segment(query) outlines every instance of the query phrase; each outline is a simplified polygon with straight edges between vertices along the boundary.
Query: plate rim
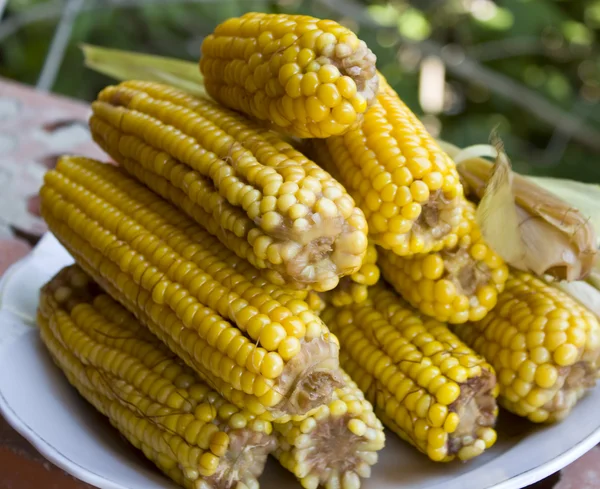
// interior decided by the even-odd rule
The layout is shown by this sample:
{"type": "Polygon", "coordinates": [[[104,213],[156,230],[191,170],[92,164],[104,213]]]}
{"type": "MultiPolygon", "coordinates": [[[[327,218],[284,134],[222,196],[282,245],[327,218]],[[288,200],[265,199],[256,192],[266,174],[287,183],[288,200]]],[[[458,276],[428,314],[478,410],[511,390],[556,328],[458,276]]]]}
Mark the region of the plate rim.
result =
{"type": "MultiPolygon", "coordinates": [[[[89,469],[83,467],[58,450],[26,423],[12,407],[0,389],[0,412],[8,424],[23,437],[45,458],[69,474],[86,483],[102,489],[128,489],[127,487],[89,469]]],[[[514,476],[486,489],[522,489],[562,469],[582,456],[600,443],[600,426],[577,443],[559,455],[539,465],[514,476]]],[[[34,338],[35,330],[26,319],[26,313],[22,311],[13,311],[5,305],[4,296],[17,272],[31,261],[35,254],[38,247],[37,245],[29,254],[9,267],[0,279],[0,319],[5,314],[27,327],[21,334],[1,346],[0,353],[13,342],[20,339],[25,340],[24,336],[34,338]]],[[[398,489],[402,487],[401,480],[398,484],[398,489]]],[[[43,238],[48,238],[48,233],[43,238]]]]}

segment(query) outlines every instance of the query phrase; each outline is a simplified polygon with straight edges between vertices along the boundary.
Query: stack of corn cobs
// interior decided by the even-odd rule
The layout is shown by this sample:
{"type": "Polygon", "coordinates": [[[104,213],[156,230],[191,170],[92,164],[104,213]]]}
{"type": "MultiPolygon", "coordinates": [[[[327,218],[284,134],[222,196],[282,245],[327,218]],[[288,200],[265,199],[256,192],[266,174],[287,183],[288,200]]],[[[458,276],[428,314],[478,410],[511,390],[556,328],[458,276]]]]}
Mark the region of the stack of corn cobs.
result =
{"type": "MultiPolygon", "coordinates": [[[[200,66],[208,98],[196,97],[175,88],[147,81],[128,81],[104,89],[93,104],[90,126],[94,139],[117,165],[68,155],[46,177],[41,193],[42,213],[51,230],[77,261],[56,275],[42,290],[38,318],[42,337],[53,358],[80,393],[170,478],[192,489],[256,489],[268,455],[272,455],[308,489],[358,489],[384,445],[383,425],[434,461],[469,460],[494,445],[498,405],[535,423],[563,419],[599,375],[600,329],[595,315],[547,278],[583,279],[595,263],[596,238],[588,222],[573,208],[566,212],[573,231],[558,260],[549,259],[547,267],[530,264],[531,250],[510,257],[488,242],[494,228],[508,233],[501,221],[483,223],[476,202],[502,208],[494,191],[514,181],[507,165],[472,158],[458,176],[459,149],[438,144],[375,68],[375,55],[351,31],[333,21],[300,16],[251,13],[225,21],[203,42],[200,66]]],[[[539,209],[526,207],[531,191],[521,177],[508,191],[517,216],[531,218],[539,209]]],[[[564,230],[558,217],[544,246],[564,230]]],[[[559,214],[566,204],[544,193],[559,214]]]]}

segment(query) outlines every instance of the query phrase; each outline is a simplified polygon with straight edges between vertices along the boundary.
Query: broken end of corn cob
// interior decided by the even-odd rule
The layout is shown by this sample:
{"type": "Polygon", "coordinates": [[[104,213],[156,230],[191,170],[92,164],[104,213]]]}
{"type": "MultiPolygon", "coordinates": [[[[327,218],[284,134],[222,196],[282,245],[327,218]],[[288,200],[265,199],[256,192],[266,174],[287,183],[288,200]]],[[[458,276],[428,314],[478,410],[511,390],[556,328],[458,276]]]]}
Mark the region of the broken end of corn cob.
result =
{"type": "Polygon", "coordinates": [[[132,445],[139,449],[167,475],[187,489],[258,489],[258,477],[263,471],[269,453],[274,447],[271,424],[235,407],[213,391],[120,305],[104,293],[77,265],[62,269],[41,291],[38,321],[42,338],[54,361],[63,371],[71,384],[123,434],[132,445]]]}
{"type": "Polygon", "coordinates": [[[480,320],[496,305],[498,295],[503,289],[508,276],[508,269],[501,257],[486,244],[475,221],[473,204],[465,202],[462,211],[463,220],[457,231],[454,245],[441,251],[407,257],[401,257],[387,250],[380,250],[379,257],[383,276],[410,304],[421,312],[440,321],[455,324],[480,320]]]}
{"type": "Polygon", "coordinates": [[[466,460],[479,455],[497,441],[494,426],[498,411],[496,400],[498,389],[493,368],[463,343],[442,323],[422,317],[392,291],[379,284],[369,289],[369,299],[362,303],[339,308],[329,306],[322,315],[338,336],[341,344],[340,364],[365,394],[366,399],[373,403],[377,415],[389,428],[435,461],[447,462],[455,458],[466,460]]]}
{"type": "Polygon", "coordinates": [[[287,362],[275,388],[279,391],[286,392],[280,404],[276,406],[271,414],[274,419],[285,414],[296,415],[304,415],[331,399],[342,380],[339,373],[338,346],[337,339],[330,333],[325,333],[321,336],[308,341],[304,341],[300,353],[287,362]]]}
{"type": "Polygon", "coordinates": [[[130,81],[104,89],[92,105],[93,113],[90,123],[93,138],[114,160],[164,198],[168,199],[218,236],[221,241],[258,268],[273,268],[287,280],[322,291],[334,288],[342,276],[354,273],[361,265],[367,246],[367,224],[363,214],[341,184],[274,132],[266,130],[242,116],[215,103],[157,83],[130,81]]]}
{"type": "Polygon", "coordinates": [[[371,468],[377,461],[379,451],[384,448],[385,436],[382,425],[373,412],[371,404],[364,399],[364,395],[346,373],[342,372],[342,386],[336,389],[331,402],[318,408],[308,417],[302,420],[274,425],[274,433],[277,438],[277,447],[275,455],[283,466],[295,475],[305,489],[316,489],[319,485],[329,489],[360,489],[361,479],[370,477],[371,468]]]}
{"type": "Polygon", "coordinates": [[[323,138],[343,133],[360,122],[363,114],[374,99],[379,89],[379,76],[376,69],[376,56],[352,31],[331,20],[322,20],[307,16],[280,14],[267,14],[251,12],[237,18],[231,18],[216,27],[215,32],[203,39],[200,66],[208,93],[221,103],[257,119],[267,121],[294,136],[323,138]]]}
{"type": "Polygon", "coordinates": [[[499,402],[505,408],[534,422],[555,422],[566,417],[580,398],[594,386],[600,374],[600,326],[595,316],[561,290],[548,284],[528,273],[512,270],[504,291],[499,295],[498,304],[483,320],[454,327],[456,332],[464,341],[489,360],[497,372],[500,390],[499,402]]]}

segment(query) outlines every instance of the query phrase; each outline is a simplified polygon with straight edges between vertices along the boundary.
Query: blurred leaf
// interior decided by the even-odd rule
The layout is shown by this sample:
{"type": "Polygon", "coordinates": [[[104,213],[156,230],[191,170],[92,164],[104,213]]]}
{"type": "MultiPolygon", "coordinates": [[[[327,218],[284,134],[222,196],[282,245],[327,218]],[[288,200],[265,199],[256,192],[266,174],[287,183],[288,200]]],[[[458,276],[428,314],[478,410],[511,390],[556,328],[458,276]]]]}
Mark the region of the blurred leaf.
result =
{"type": "Polygon", "coordinates": [[[196,95],[206,95],[197,63],[189,62],[176,59],[111,49],[88,45],[83,45],[82,48],[84,53],[86,66],[99,72],[110,76],[118,80],[125,80],[134,79],[160,82],[172,85],[196,95]]]}
{"type": "Polygon", "coordinates": [[[398,31],[407,38],[419,41],[428,38],[431,33],[431,26],[423,13],[418,10],[412,8],[408,8],[403,12],[398,20],[398,31]]]}
{"type": "Polygon", "coordinates": [[[508,10],[500,7],[494,7],[495,9],[494,14],[489,16],[489,18],[479,17],[475,17],[476,21],[482,25],[490,29],[498,30],[503,31],[511,28],[514,22],[514,17],[512,13],[508,10]]]}
{"type": "Polygon", "coordinates": [[[396,25],[399,16],[399,12],[394,6],[390,4],[384,5],[372,5],[367,8],[368,14],[378,23],[383,26],[390,27],[396,25]]]}
{"type": "Polygon", "coordinates": [[[562,23],[562,31],[568,41],[575,44],[588,45],[593,41],[593,33],[582,23],[571,20],[569,20],[562,23]]]}
{"type": "Polygon", "coordinates": [[[563,101],[569,98],[571,94],[571,86],[569,82],[566,77],[559,72],[555,71],[549,74],[548,79],[546,83],[549,94],[554,98],[558,100],[563,101]]]}

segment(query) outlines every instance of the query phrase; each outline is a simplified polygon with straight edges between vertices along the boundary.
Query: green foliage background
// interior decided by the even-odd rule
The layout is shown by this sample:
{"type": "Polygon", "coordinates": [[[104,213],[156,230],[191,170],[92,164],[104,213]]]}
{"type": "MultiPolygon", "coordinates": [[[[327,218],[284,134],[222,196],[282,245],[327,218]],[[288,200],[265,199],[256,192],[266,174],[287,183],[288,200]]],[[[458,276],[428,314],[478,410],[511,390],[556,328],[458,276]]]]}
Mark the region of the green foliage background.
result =
{"type": "MultiPolygon", "coordinates": [[[[598,40],[600,29],[600,0],[435,0],[378,2],[347,0],[187,0],[85,0],[75,22],[53,91],[90,101],[110,79],[84,68],[78,45],[82,42],[196,60],[203,37],[221,20],[249,11],[294,12],[336,19],[354,29],[377,54],[379,67],[410,107],[420,115],[433,133],[462,146],[487,142],[491,131],[497,128],[517,169],[526,173],[570,178],[600,183],[600,54],[598,40]],[[424,57],[432,54],[446,62],[443,111],[425,115],[419,101],[419,81],[424,57]],[[453,68],[468,65],[476,69],[466,76],[453,68]],[[513,86],[510,96],[501,93],[497,85],[513,86]]],[[[66,1],[9,0],[0,24],[0,76],[35,85],[66,1]]]]}

